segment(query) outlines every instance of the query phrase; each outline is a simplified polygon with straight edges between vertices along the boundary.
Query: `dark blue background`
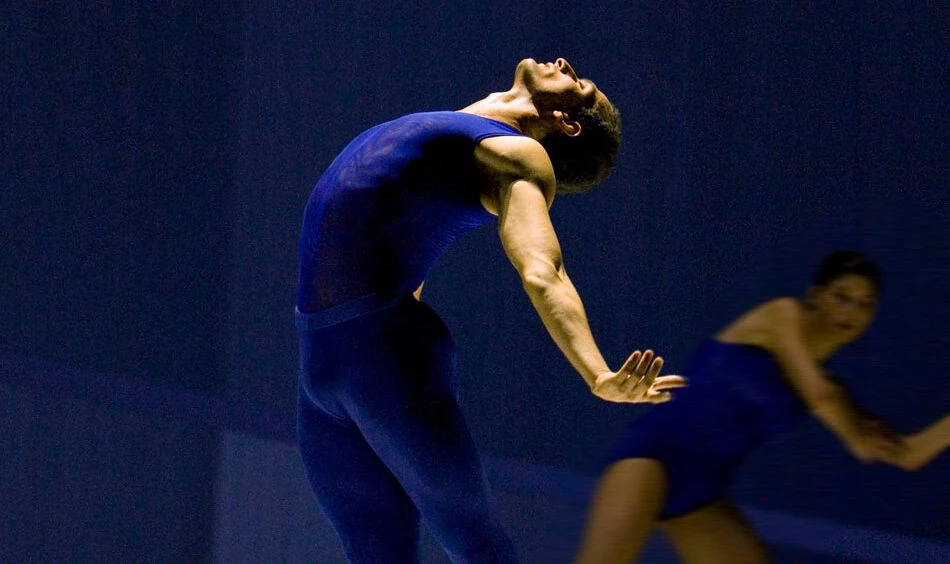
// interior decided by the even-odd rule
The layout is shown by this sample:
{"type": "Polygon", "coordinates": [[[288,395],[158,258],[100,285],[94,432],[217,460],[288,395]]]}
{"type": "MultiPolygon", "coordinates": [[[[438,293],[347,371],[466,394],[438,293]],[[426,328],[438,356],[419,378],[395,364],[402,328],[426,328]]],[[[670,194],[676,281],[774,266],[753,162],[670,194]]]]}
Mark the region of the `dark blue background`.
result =
{"type": "MultiPolygon", "coordinates": [[[[803,293],[814,261],[837,247],[856,247],[879,259],[887,277],[880,315],[867,336],[831,363],[865,403],[904,429],[916,429],[947,411],[950,356],[950,269],[947,9],[926,3],[635,3],[610,0],[591,4],[559,1],[459,5],[445,2],[229,3],[22,4],[5,8],[2,31],[2,259],[0,347],[8,358],[28,357],[252,406],[290,422],[294,407],[296,347],[291,321],[296,279],[296,240],[304,202],[317,177],[348,140],[370,125],[413,111],[458,108],[508,85],[518,59],[564,57],[605,91],[623,112],[625,141],[611,181],[588,195],[558,199],[552,212],[572,278],[584,299],[596,338],[615,368],[633,348],[655,347],[675,373],[699,341],[761,299],[803,293]]],[[[137,412],[78,403],[46,385],[7,382],[3,387],[7,434],[0,483],[9,484],[0,500],[0,557],[71,554],[77,561],[201,561],[209,556],[218,438],[212,426],[153,422],[137,412]]],[[[620,427],[646,408],[610,405],[592,398],[545,334],[489,227],[464,238],[439,261],[423,295],[443,315],[458,342],[463,404],[477,442],[489,454],[591,472],[620,427]]],[[[916,475],[858,465],[814,422],[752,456],[735,491],[742,503],[947,541],[947,457],[916,475]]]]}

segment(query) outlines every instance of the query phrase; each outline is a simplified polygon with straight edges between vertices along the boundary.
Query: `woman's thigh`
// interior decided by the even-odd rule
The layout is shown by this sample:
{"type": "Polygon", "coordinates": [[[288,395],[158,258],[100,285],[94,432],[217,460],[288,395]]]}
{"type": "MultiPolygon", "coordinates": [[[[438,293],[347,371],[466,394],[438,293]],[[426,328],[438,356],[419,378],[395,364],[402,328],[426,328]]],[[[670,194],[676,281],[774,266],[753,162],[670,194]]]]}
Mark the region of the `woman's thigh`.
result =
{"type": "Polygon", "coordinates": [[[769,562],[767,549],[748,521],[729,499],[722,499],[707,506],[683,516],[664,521],[658,525],[660,530],[666,535],[683,564],[761,564],[769,562]]]}
{"type": "Polygon", "coordinates": [[[622,459],[609,466],[600,479],[594,494],[580,549],[576,559],[577,564],[627,564],[634,561],[648,541],[656,520],[664,505],[666,493],[666,481],[663,467],[658,461],[644,458],[622,459]]]}

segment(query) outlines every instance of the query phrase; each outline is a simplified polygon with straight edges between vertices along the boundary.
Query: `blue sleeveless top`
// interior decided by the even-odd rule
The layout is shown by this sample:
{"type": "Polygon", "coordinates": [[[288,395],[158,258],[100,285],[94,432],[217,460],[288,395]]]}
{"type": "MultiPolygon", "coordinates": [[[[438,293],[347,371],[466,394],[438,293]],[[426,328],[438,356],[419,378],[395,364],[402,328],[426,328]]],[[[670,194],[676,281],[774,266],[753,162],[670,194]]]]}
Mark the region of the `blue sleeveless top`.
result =
{"type": "Polygon", "coordinates": [[[633,421],[608,454],[607,464],[630,458],[651,458],[661,462],[667,474],[668,498],[661,517],[668,518],[685,514],[726,495],[741,462],[754,449],[765,441],[789,430],[807,415],[806,407],[783,377],[780,367],[768,351],[757,346],[725,343],[709,338],[695,351],[682,374],[689,379],[688,387],[673,392],[674,400],[653,407],[649,412],[633,421]]]}
{"type": "Polygon", "coordinates": [[[653,417],[668,419],[679,432],[690,433],[703,444],[702,448],[721,456],[741,457],[766,440],[789,430],[806,415],[806,407],[783,377],[780,367],[770,352],[758,346],[726,343],[708,338],[694,353],[683,372],[690,384],[685,388],[674,392],[674,400],[656,407],[657,414],[653,417]]]}
{"type": "Polygon", "coordinates": [[[522,135],[519,131],[503,123],[471,114],[448,111],[411,114],[374,127],[357,136],[337,157],[317,183],[307,203],[299,245],[298,309],[303,312],[318,311],[369,294],[396,295],[414,292],[443,250],[458,236],[493,219],[480,203],[480,181],[473,157],[477,142],[489,137],[522,135]]]}

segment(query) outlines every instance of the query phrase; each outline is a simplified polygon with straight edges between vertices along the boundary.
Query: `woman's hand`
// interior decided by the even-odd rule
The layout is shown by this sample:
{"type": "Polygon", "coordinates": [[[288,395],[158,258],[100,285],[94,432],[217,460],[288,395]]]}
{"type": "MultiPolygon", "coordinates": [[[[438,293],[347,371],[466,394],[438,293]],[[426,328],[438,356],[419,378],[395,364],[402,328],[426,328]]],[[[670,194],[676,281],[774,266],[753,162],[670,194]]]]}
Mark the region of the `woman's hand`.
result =
{"type": "Polygon", "coordinates": [[[619,403],[663,403],[673,398],[669,390],[683,387],[687,385],[686,379],[677,375],[659,376],[663,363],[662,357],[654,356],[653,351],[647,350],[646,352],[636,351],[632,354],[617,372],[606,372],[599,375],[591,389],[596,396],[607,401],[619,403]]]}
{"type": "Polygon", "coordinates": [[[907,471],[914,471],[919,470],[950,447],[950,414],[917,432],[901,438],[905,447],[896,453],[880,459],[884,462],[907,471]]]}
{"type": "Polygon", "coordinates": [[[845,445],[853,456],[864,463],[878,461],[890,463],[901,458],[906,451],[906,445],[903,436],[890,427],[887,423],[881,420],[872,418],[864,418],[861,423],[859,434],[845,445]]]}

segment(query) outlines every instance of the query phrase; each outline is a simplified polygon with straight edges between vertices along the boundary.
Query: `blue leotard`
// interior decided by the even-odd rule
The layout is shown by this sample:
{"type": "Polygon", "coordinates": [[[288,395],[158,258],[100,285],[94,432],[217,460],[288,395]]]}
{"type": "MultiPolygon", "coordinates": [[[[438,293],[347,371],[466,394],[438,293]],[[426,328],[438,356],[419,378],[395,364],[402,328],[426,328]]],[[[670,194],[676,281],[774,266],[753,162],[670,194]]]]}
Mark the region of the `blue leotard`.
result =
{"type": "Polygon", "coordinates": [[[450,333],[434,311],[411,296],[443,249],[457,236],[493,218],[480,204],[474,149],[480,140],[493,136],[521,134],[516,130],[486,118],[455,112],[433,112],[406,116],[370,129],[348,145],[318,182],[308,203],[300,243],[300,280],[296,318],[300,345],[297,433],[300,452],[312,491],[339,536],[349,562],[406,564],[418,561],[419,515],[452,559],[459,563],[509,564],[516,561],[514,549],[490,506],[483,469],[457,402],[454,349],[450,333]]]}
{"type": "Polygon", "coordinates": [[[414,291],[424,279],[426,273],[449,243],[465,232],[488,222],[493,217],[480,205],[479,178],[473,158],[474,145],[488,137],[521,134],[506,124],[470,114],[444,111],[413,114],[373,127],[354,139],[333,162],[316,185],[307,204],[299,246],[300,271],[298,309],[308,313],[370,294],[400,295],[414,291]]]}
{"type": "Polygon", "coordinates": [[[632,422],[622,437],[614,444],[608,456],[608,464],[628,458],[648,458],[657,460],[663,465],[668,482],[666,503],[661,515],[664,519],[687,514],[725,496],[744,457],[763,442],[789,429],[806,416],[806,407],[784,380],[773,356],[764,349],[752,345],[730,344],[711,339],[704,342],[693,355],[683,373],[689,380],[689,386],[677,392],[673,401],[655,406],[648,413],[632,422]]]}

